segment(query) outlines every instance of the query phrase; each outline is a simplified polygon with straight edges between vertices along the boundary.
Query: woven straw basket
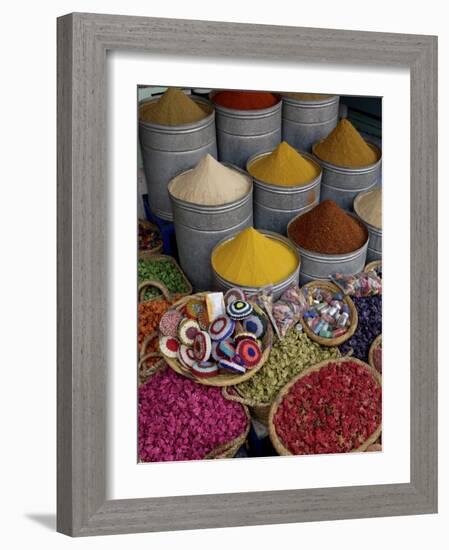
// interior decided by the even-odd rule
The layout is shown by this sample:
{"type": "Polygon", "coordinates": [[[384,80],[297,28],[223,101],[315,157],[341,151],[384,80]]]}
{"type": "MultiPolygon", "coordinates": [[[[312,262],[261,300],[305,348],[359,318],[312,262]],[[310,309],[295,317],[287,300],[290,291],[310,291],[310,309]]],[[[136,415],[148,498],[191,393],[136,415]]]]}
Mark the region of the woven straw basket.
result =
{"type": "Polygon", "coordinates": [[[373,341],[370,347],[368,355],[368,362],[372,368],[373,367],[377,372],[377,369],[375,369],[374,358],[374,352],[377,346],[382,343],[382,334],[379,334],[373,341]]]}
{"type": "MultiPolygon", "coordinates": [[[[204,458],[205,459],[233,458],[240,448],[245,442],[250,429],[250,416],[246,406],[242,405],[247,421],[245,429],[238,437],[228,442],[217,447],[208,453],[204,458]]],[[[152,358],[159,357],[159,361],[154,365],[146,369],[147,375],[145,382],[160,369],[167,368],[167,365],[165,361],[159,353],[152,353],[146,354],[144,353],[139,362],[139,373],[141,367],[150,357],[152,358]]]]}
{"type": "Polygon", "coordinates": [[[382,266],[382,260],[377,260],[369,263],[365,265],[364,271],[366,272],[377,269],[377,268],[382,266]]]}
{"type": "MultiPolygon", "coordinates": [[[[269,435],[273,445],[276,450],[280,455],[284,456],[293,455],[283,443],[276,431],[273,420],[279,406],[294,384],[300,379],[312,373],[317,371],[331,363],[340,363],[348,361],[347,357],[329,360],[318,363],[304,370],[303,372],[296,376],[282,388],[273,403],[270,410],[268,423],[269,435]]],[[[358,447],[350,451],[353,452],[360,452],[364,451],[378,439],[381,433],[381,423],[378,428],[358,447]]],[[[381,387],[382,380],[381,376],[376,370],[366,363],[352,357],[350,361],[366,368],[381,387]]]]}
{"type": "Polygon", "coordinates": [[[238,386],[233,386],[231,387],[223,387],[222,392],[225,397],[230,400],[235,401],[244,405],[248,407],[250,412],[251,416],[263,424],[263,425],[268,426],[268,420],[271,404],[272,403],[259,403],[253,400],[244,397],[239,393],[238,386]]]}
{"type": "Polygon", "coordinates": [[[146,228],[157,233],[160,239],[160,245],[157,246],[151,249],[139,249],[138,255],[139,259],[147,259],[154,256],[158,254],[162,251],[163,245],[162,239],[158,227],[154,224],[146,220],[139,219],[139,223],[146,228]]]}
{"type": "MultiPolygon", "coordinates": [[[[354,333],[357,327],[358,321],[358,314],[353,302],[349,296],[344,296],[344,302],[348,305],[350,312],[350,317],[351,325],[344,335],[334,338],[325,338],[315,334],[307,324],[303,317],[301,317],[300,321],[304,331],[310,339],[324,346],[338,346],[350,338],[354,333]]],[[[333,293],[342,292],[337,286],[330,282],[322,281],[311,281],[303,286],[302,289],[310,289],[319,288],[327,290],[333,293]]]]}
{"type": "MultiPolygon", "coordinates": [[[[271,349],[273,334],[271,325],[267,319],[267,330],[262,342],[264,348],[261,359],[255,367],[247,370],[245,374],[232,374],[222,373],[214,377],[206,378],[200,378],[195,376],[190,369],[183,366],[178,360],[163,356],[166,362],[177,372],[201,384],[214,386],[218,387],[231,386],[249,379],[260,369],[267,360],[271,349]]],[[[208,292],[203,292],[182,298],[173,305],[173,308],[180,310],[192,299],[204,299],[208,292]]],[[[260,315],[265,315],[259,306],[253,304],[255,311],[260,315]]]]}

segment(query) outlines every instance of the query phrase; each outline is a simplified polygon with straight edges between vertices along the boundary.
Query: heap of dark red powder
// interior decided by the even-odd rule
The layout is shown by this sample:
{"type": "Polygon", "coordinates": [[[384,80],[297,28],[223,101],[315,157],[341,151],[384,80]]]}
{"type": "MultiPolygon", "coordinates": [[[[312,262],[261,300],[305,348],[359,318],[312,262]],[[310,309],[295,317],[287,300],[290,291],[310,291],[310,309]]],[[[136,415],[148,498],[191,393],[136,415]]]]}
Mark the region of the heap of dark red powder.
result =
{"type": "Polygon", "coordinates": [[[273,420],[276,432],[286,448],[293,454],[299,455],[306,454],[341,453],[356,449],[374,433],[381,423],[381,387],[366,367],[349,360],[344,362],[332,362],[318,370],[299,379],[290,389],[278,407],[273,420]]]}
{"type": "Polygon", "coordinates": [[[218,92],[213,98],[214,103],[227,108],[239,110],[252,110],[265,109],[273,106],[279,102],[279,97],[269,92],[230,91],[224,91],[222,92],[218,92]]]}
{"type": "Polygon", "coordinates": [[[345,254],[356,250],[362,247],[366,241],[368,236],[366,228],[359,222],[344,211],[333,201],[328,199],[322,202],[314,208],[301,216],[291,224],[288,231],[289,237],[301,247],[307,250],[325,254],[345,254]]]}

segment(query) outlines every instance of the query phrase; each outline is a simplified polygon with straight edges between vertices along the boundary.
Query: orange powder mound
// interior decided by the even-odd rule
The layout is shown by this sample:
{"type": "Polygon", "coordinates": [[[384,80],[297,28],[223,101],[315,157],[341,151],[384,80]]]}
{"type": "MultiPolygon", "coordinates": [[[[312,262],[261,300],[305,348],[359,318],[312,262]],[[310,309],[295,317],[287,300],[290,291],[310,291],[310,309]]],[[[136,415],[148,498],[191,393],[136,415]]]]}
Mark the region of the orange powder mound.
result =
{"type": "Polygon", "coordinates": [[[327,137],[313,147],[313,152],[318,158],[322,160],[338,166],[355,168],[360,167],[364,167],[375,163],[378,159],[378,154],[362,137],[348,119],[341,119],[337,125],[327,137]]]}
{"type": "Polygon", "coordinates": [[[252,163],[248,168],[249,173],[259,180],[270,184],[282,186],[298,186],[308,184],[319,175],[319,168],[313,163],[304,157],[286,142],[284,141],[275,148],[272,153],[252,163]]]}
{"type": "Polygon", "coordinates": [[[140,120],[168,126],[173,126],[187,124],[196,122],[206,117],[209,113],[187,95],[177,88],[168,88],[157,102],[144,103],[140,108],[139,113],[140,120]]]}

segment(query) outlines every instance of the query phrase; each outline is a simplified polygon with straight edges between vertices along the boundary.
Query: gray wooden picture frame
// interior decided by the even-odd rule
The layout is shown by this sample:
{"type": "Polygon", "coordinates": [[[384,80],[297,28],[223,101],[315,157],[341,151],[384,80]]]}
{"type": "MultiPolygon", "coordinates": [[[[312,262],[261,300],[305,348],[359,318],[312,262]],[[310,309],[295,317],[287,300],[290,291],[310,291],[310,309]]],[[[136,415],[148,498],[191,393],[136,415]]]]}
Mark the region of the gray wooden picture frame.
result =
{"type": "Polygon", "coordinates": [[[75,536],[237,526],[432,513],[437,511],[437,37],[429,36],[241,24],[75,13],[58,18],[58,437],[57,530],[75,536]],[[411,75],[411,367],[411,483],[348,487],[119,500],[106,500],[106,410],[105,395],[107,364],[105,317],[107,313],[106,279],[107,252],[106,101],[106,54],[107,50],[132,50],[146,53],[237,58],[242,55],[260,60],[279,60],[380,65],[409,68],[411,75]]]}

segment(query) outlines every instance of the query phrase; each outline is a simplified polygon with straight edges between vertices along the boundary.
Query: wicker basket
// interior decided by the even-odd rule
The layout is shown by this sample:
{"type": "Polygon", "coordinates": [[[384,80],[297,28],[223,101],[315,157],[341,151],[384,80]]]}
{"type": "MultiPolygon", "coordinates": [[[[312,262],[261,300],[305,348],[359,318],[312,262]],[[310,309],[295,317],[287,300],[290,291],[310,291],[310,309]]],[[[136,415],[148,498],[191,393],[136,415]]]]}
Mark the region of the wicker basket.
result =
{"type": "MultiPolygon", "coordinates": [[[[344,296],[344,302],[349,306],[351,324],[348,330],[341,336],[334,338],[325,338],[315,334],[310,328],[302,316],[300,321],[304,331],[310,339],[324,346],[338,346],[350,338],[354,333],[357,327],[358,321],[358,314],[353,302],[349,296],[344,296]]],[[[303,286],[302,289],[309,289],[320,288],[325,289],[333,293],[341,292],[341,289],[332,283],[324,281],[311,281],[303,286]]]]}
{"type": "MultiPolygon", "coordinates": [[[[209,378],[200,378],[195,376],[189,368],[183,366],[178,360],[164,356],[165,361],[177,372],[201,384],[214,386],[218,387],[231,386],[249,379],[261,368],[268,358],[271,348],[273,335],[273,331],[270,323],[267,319],[267,330],[262,342],[264,348],[261,359],[256,366],[248,370],[243,374],[229,374],[225,373],[209,378]]],[[[184,297],[172,306],[180,311],[191,299],[204,299],[208,292],[203,292],[184,297]]],[[[256,304],[252,304],[254,308],[259,315],[265,315],[261,309],[256,304]]]]}
{"type": "MultiPolygon", "coordinates": [[[[203,459],[210,459],[233,458],[240,448],[245,442],[249,432],[251,423],[250,415],[246,406],[242,405],[247,421],[245,430],[236,438],[228,442],[217,447],[208,453],[203,459]]],[[[160,369],[168,367],[165,361],[159,353],[151,353],[142,356],[139,362],[139,366],[149,358],[158,356],[159,360],[155,365],[148,369],[149,373],[145,380],[145,382],[160,369]]]]}
{"type": "Polygon", "coordinates": [[[251,417],[257,420],[264,425],[268,427],[268,420],[271,403],[263,404],[247,398],[239,394],[238,386],[226,387],[222,387],[222,392],[226,399],[238,402],[248,407],[250,412],[251,417]]]}
{"type": "Polygon", "coordinates": [[[374,361],[374,352],[376,348],[377,347],[382,344],[382,334],[379,334],[373,341],[370,347],[368,355],[368,362],[372,368],[373,367],[377,372],[374,361]]]}
{"type": "Polygon", "coordinates": [[[139,385],[144,384],[148,379],[164,362],[159,352],[151,352],[147,353],[147,347],[154,339],[158,337],[158,333],[159,332],[155,331],[150,334],[143,340],[139,357],[138,367],[138,371],[139,385]],[[151,359],[159,359],[156,363],[150,366],[146,363],[151,359]]]}
{"type": "MultiPolygon", "coordinates": [[[[283,456],[292,455],[288,448],[285,446],[277,434],[273,421],[276,412],[280,404],[288,393],[293,385],[300,379],[312,373],[317,371],[331,363],[336,363],[347,362],[349,358],[345,358],[328,360],[318,363],[304,370],[303,372],[296,376],[282,388],[273,403],[270,410],[269,417],[268,426],[270,438],[273,445],[278,453],[283,456]]],[[[350,451],[353,452],[360,452],[364,451],[378,439],[381,433],[381,423],[378,428],[358,447],[350,451]]],[[[381,387],[382,380],[380,375],[376,370],[366,363],[352,357],[350,361],[366,368],[381,387]]]]}
{"type": "Polygon", "coordinates": [[[382,266],[382,260],[375,260],[377,261],[373,261],[365,265],[364,271],[366,272],[374,270],[382,266]]]}
{"type": "Polygon", "coordinates": [[[143,219],[139,219],[138,223],[146,229],[156,232],[160,240],[160,244],[152,249],[139,249],[138,255],[139,259],[148,259],[154,255],[158,254],[162,251],[163,245],[162,239],[158,227],[153,223],[143,219]]]}
{"type": "MultiPolygon", "coordinates": [[[[185,283],[187,289],[186,292],[173,294],[176,299],[181,297],[190,295],[194,291],[191,284],[184,273],[179,265],[173,257],[166,255],[159,254],[155,254],[143,259],[151,260],[151,262],[168,261],[172,263],[177,269],[180,273],[185,283]]],[[[150,298],[153,299],[157,299],[157,296],[150,298]]],[[[163,285],[162,281],[156,281],[158,282],[163,285]]],[[[143,281],[142,284],[147,281],[143,281]]]]}
{"type": "Polygon", "coordinates": [[[138,299],[140,303],[147,301],[152,301],[161,299],[161,295],[167,301],[169,302],[173,302],[174,298],[171,294],[167,288],[162,282],[154,280],[146,280],[139,284],[138,289],[138,299]],[[162,294],[154,296],[147,300],[144,300],[145,292],[148,287],[153,287],[158,288],[162,294]]]}

